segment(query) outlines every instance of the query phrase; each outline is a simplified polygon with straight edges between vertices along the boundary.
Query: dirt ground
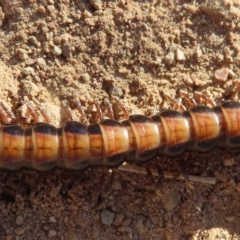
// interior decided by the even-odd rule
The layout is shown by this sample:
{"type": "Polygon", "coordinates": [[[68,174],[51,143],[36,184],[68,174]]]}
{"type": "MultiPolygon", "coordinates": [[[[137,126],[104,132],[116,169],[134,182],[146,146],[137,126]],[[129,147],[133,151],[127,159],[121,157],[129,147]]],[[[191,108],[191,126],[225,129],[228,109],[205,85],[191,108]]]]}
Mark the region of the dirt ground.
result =
{"type": "MultiPolygon", "coordinates": [[[[166,93],[177,100],[181,99],[181,90],[191,96],[197,91],[218,102],[224,99],[239,100],[240,48],[240,5],[238,0],[174,0],[164,1],[154,0],[144,1],[122,0],[116,1],[94,0],[0,0],[0,70],[1,82],[0,97],[13,112],[24,126],[32,123],[26,112],[26,102],[37,99],[50,116],[53,125],[62,126],[67,119],[66,106],[70,106],[74,119],[82,121],[81,117],[73,103],[73,98],[77,93],[90,122],[97,121],[94,100],[98,99],[104,112],[103,100],[107,98],[111,100],[113,95],[120,98],[130,112],[150,115],[164,108],[172,108],[173,104],[164,97],[166,93]]],[[[188,170],[189,175],[200,176],[200,180],[190,186],[185,181],[169,179],[159,181],[155,178],[157,192],[145,174],[120,171],[116,172],[111,183],[101,182],[102,169],[91,169],[78,173],[59,170],[45,174],[40,174],[33,171],[23,170],[9,174],[3,171],[0,176],[1,185],[0,206],[0,239],[60,239],[64,240],[91,239],[148,239],[185,240],[190,239],[199,240],[216,239],[227,240],[240,239],[240,157],[217,150],[204,156],[191,154],[191,165],[188,170]],[[205,177],[216,178],[216,184],[201,184],[205,177]],[[203,171],[206,157],[208,161],[208,168],[203,171]]],[[[157,159],[162,169],[177,175],[179,171],[179,160],[157,159]]],[[[112,104],[117,120],[123,119],[123,115],[116,104],[112,104]]]]}

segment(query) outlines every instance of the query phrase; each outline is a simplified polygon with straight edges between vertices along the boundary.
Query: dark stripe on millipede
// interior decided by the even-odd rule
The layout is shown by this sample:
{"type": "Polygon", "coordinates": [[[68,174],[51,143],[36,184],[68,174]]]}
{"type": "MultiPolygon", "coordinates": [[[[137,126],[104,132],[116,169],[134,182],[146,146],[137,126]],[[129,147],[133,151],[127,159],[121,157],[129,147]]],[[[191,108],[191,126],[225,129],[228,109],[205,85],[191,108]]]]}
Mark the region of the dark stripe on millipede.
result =
{"type": "Polygon", "coordinates": [[[106,119],[102,120],[99,124],[104,126],[119,127],[123,127],[123,125],[119,122],[115,120],[109,119],[106,119]]]}
{"type": "Polygon", "coordinates": [[[32,129],[34,128],[28,127],[30,128],[25,129],[25,136],[28,137],[30,136],[31,138],[32,134],[32,129]]]}
{"type": "Polygon", "coordinates": [[[194,106],[190,108],[189,111],[195,113],[211,113],[209,114],[214,113],[214,110],[212,108],[205,106],[194,106]]]}
{"type": "Polygon", "coordinates": [[[75,121],[71,121],[73,122],[67,122],[63,129],[66,133],[67,132],[75,134],[82,134],[84,135],[88,133],[87,131],[87,127],[83,124],[79,122],[75,121]]]}
{"type": "Polygon", "coordinates": [[[94,135],[102,135],[102,132],[99,124],[97,123],[93,124],[92,124],[87,127],[87,130],[89,134],[94,135]]]}
{"type": "Polygon", "coordinates": [[[228,139],[229,143],[228,143],[230,148],[236,148],[240,146],[240,136],[238,136],[230,137],[232,136],[228,137],[228,139]]]}
{"type": "Polygon", "coordinates": [[[191,119],[192,121],[192,119],[191,115],[189,111],[185,111],[181,113],[183,114],[182,115],[187,119],[191,119]]]}
{"type": "Polygon", "coordinates": [[[131,127],[130,121],[129,120],[125,120],[120,123],[125,127],[131,127]]]}
{"type": "Polygon", "coordinates": [[[138,153],[138,155],[135,161],[138,164],[142,164],[147,162],[155,157],[158,151],[158,148],[153,149],[147,150],[141,153],[138,153]]]}
{"type": "Polygon", "coordinates": [[[129,118],[130,121],[134,123],[151,123],[153,122],[151,118],[144,116],[146,115],[135,114],[134,115],[130,115],[129,118]]]}
{"type": "Polygon", "coordinates": [[[20,126],[16,125],[6,125],[2,127],[2,133],[6,133],[12,135],[18,136],[22,136],[24,135],[24,131],[20,126]]]}
{"type": "Polygon", "coordinates": [[[39,133],[47,134],[52,135],[56,135],[57,133],[57,128],[52,125],[45,123],[37,123],[33,128],[34,132],[39,133]]]}
{"type": "Polygon", "coordinates": [[[240,108],[240,103],[239,102],[231,101],[227,101],[223,102],[220,106],[220,107],[227,108],[235,109],[236,108],[240,108]]]}
{"type": "Polygon", "coordinates": [[[175,157],[180,155],[184,153],[186,150],[188,146],[188,142],[184,143],[182,143],[173,145],[169,147],[167,146],[166,145],[167,152],[167,156],[170,157],[175,157]]]}
{"type": "Polygon", "coordinates": [[[106,162],[106,166],[111,167],[117,167],[121,165],[125,160],[127,156],[127,153],[125,152],[121,153],[119,153],[111,156],[107,156],[106,162]]]}
{"type": "Polygon", "coordinates": [[[217,106],[213,108],[214,112],[219,115],[219,114],[223,114],[222,108],[219,106],[217,106]]]}
{"type": "Polygon", "coordinates": [[[160,113],[158,114],[157,114],[151,117],[151,118],[154,122],[159,124],[163,122],[162,121],[160,113]]]}
{"type": "Polygon", "coordinates": [[[206,152],[214,148],[217,144],[219,139],[218,140],[218,136],[217,138],[206,140],[197,142],[196,148],[198,149],[195,149],[201,152],[206,152]]]}
{"type": "Polygon", "coordinates": [[[62,136],[63,127],[59,127],[61,128],[57,128],[57,132],[58,136],[62,136]]]}
{"type": "Polygon", "coordinates": [[[180,112],[173,110],[165,110],[161,112],[160,115],[161,117],[174,118],[183,118],[183,116],[180,112]]]}

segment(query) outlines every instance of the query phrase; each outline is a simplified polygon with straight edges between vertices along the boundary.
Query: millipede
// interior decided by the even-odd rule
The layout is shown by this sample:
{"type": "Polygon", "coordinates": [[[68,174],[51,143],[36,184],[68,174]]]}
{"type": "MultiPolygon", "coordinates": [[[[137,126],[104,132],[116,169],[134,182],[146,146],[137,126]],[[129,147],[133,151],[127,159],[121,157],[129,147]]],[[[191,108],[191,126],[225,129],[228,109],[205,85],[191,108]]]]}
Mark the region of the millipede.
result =
{"type": "Polygon", "coordinates": [[[0,108],[0,116],[4,124],[0,128],[0,168],[12,171],[22,168],[27,168],[45,172],[57,167],[72,170],[83,170],[87,168],[100,167],[116,168],[125,162],[138,165],[142,165],[149,162],[157,156],[173,158],[177,157],[186,152],[191,152],[196,151],[200,153],[205,153],[215,148],[223,148],[236,149],[240,147],[240,103],[235,101],[226,101],[217,105],[198,92],[197,96],[207,102],[207,105],[197,105],[194,99],[183,96],[189,105],[188,109],[167,96],[167,99],[174,103],[173,109],[166,109],[151,117],[139,114],[129,115],[126,108],[119,99],[115,98],[114,99],[124,114],[125,120],[121,121],[115,120],[112,108],[110,102],[106,100],[106,104],[109,114],[109,118],[104,118],[98,103],[96,101],[97,111],[101,121],[89,124],[87,118],[77,97],[75,99],[76,106],[83,118],[83,122],[73,120],[69,109],[69,121],[59,128],[51,125],[48,116],[36,100],[36,104],[40,112],[44,118],[44,122],[39,122],[38,116],[33,108],[31,104],[27,104],[28,110],[34,121],[33,126],[26,128],[17,123],[17,120],[13,113],[1,101],[0,108]]]}

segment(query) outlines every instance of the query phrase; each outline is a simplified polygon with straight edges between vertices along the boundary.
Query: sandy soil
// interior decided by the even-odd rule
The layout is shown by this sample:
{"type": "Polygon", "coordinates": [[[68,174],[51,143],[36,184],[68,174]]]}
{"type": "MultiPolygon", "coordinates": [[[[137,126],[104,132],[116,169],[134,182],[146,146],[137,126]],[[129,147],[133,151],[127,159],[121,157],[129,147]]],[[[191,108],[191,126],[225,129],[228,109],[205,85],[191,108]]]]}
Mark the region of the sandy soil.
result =
{"type": "MultiPolygon", "coordinates": [[[[191,97],[196,90],[217,102],[226,99],[239,100],[240,35],[240,5],[238,0],[206,0],[186,1],[182,0],[158,1],[137,1],[127,0],[111,1],[91,0],[87,1],[75,0],[22,0],[0,0],[0,70],[1,82],[0,97],[12,110],[22,124],[29,124],[31,119],[26,115],[26,100],[37,99],[48,113],[54,125],[61,126],[66,120],[65,104],[69,104],[75,120],[82,120],[72,102],[74,94],[78,94],[84,109],[91,122],[96,121],[96,109],[93,103],[96,97],[100,103],[106,98],[119,97],[131,113],[142,113],[148,116],[164,108],[171,108],[172,104],[164,98],[164,92],[176,99],[180,99],[180,90],[184,91],[191,97]]],[[[92,169],[79,174],[60,170],[45,175],[25,170],[9,174],[1,171],[0,222],[0,239],[71,239],[200,239],[240,239],[240,170],[239,157],[217,151],[205,156],[209,162],[209,168],[202,173],[204,157],[194,154],[188,171],[189,175],[218,178],[215,185],[194,183],[191,189],[185,181],[169,180],[156,184],[163,196],[157,194],[151,181],[143,174],[116,172],[114,181],[100,189],[101,169],[92,169]],[[101,198],[97,197],[101,191],[101,198]]],[[[163,170],[177,174],[179,170],[177,160],[158,159],[163,170]]],[[[124,118],[117,106],[113,105],[117,120],[124,118]]]]}

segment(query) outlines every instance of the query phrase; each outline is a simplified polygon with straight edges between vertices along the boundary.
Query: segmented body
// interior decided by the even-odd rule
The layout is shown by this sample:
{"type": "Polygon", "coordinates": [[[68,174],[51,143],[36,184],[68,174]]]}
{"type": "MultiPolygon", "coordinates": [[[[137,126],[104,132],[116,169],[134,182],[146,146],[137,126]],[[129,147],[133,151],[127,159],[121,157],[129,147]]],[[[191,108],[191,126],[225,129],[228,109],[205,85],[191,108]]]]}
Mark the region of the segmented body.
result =
{"type": "Polygon", "coordinates": [[[107,119],[101,121],[97,123],[86,126],[79,122],[74,121],[68,122],[63,128],[58,128],[46,123],[37,123],[33,127],[25,129],[18,125],[2,125],[0,132],[0,168],[12,170],[16,170],[22,167],[26,167],[40,171],[48,171],[56,167],[60,167],[75,170],[81,170],[90,167],[107,167],[114,168],[126,162],[141,164],[147,163],[157,155],[169,157],[176,157],[187,151],[207,152],[215,147],[222,147],[234,149],[240,147],[240,103],[230,101],[212,108],[205,106],[195,106],[184,112],[180,112],[173,110],[165,110],[156,115],[149,117],[142,115],[132,115],[126,120],[119,122],[115,120],[107,119]]]}

